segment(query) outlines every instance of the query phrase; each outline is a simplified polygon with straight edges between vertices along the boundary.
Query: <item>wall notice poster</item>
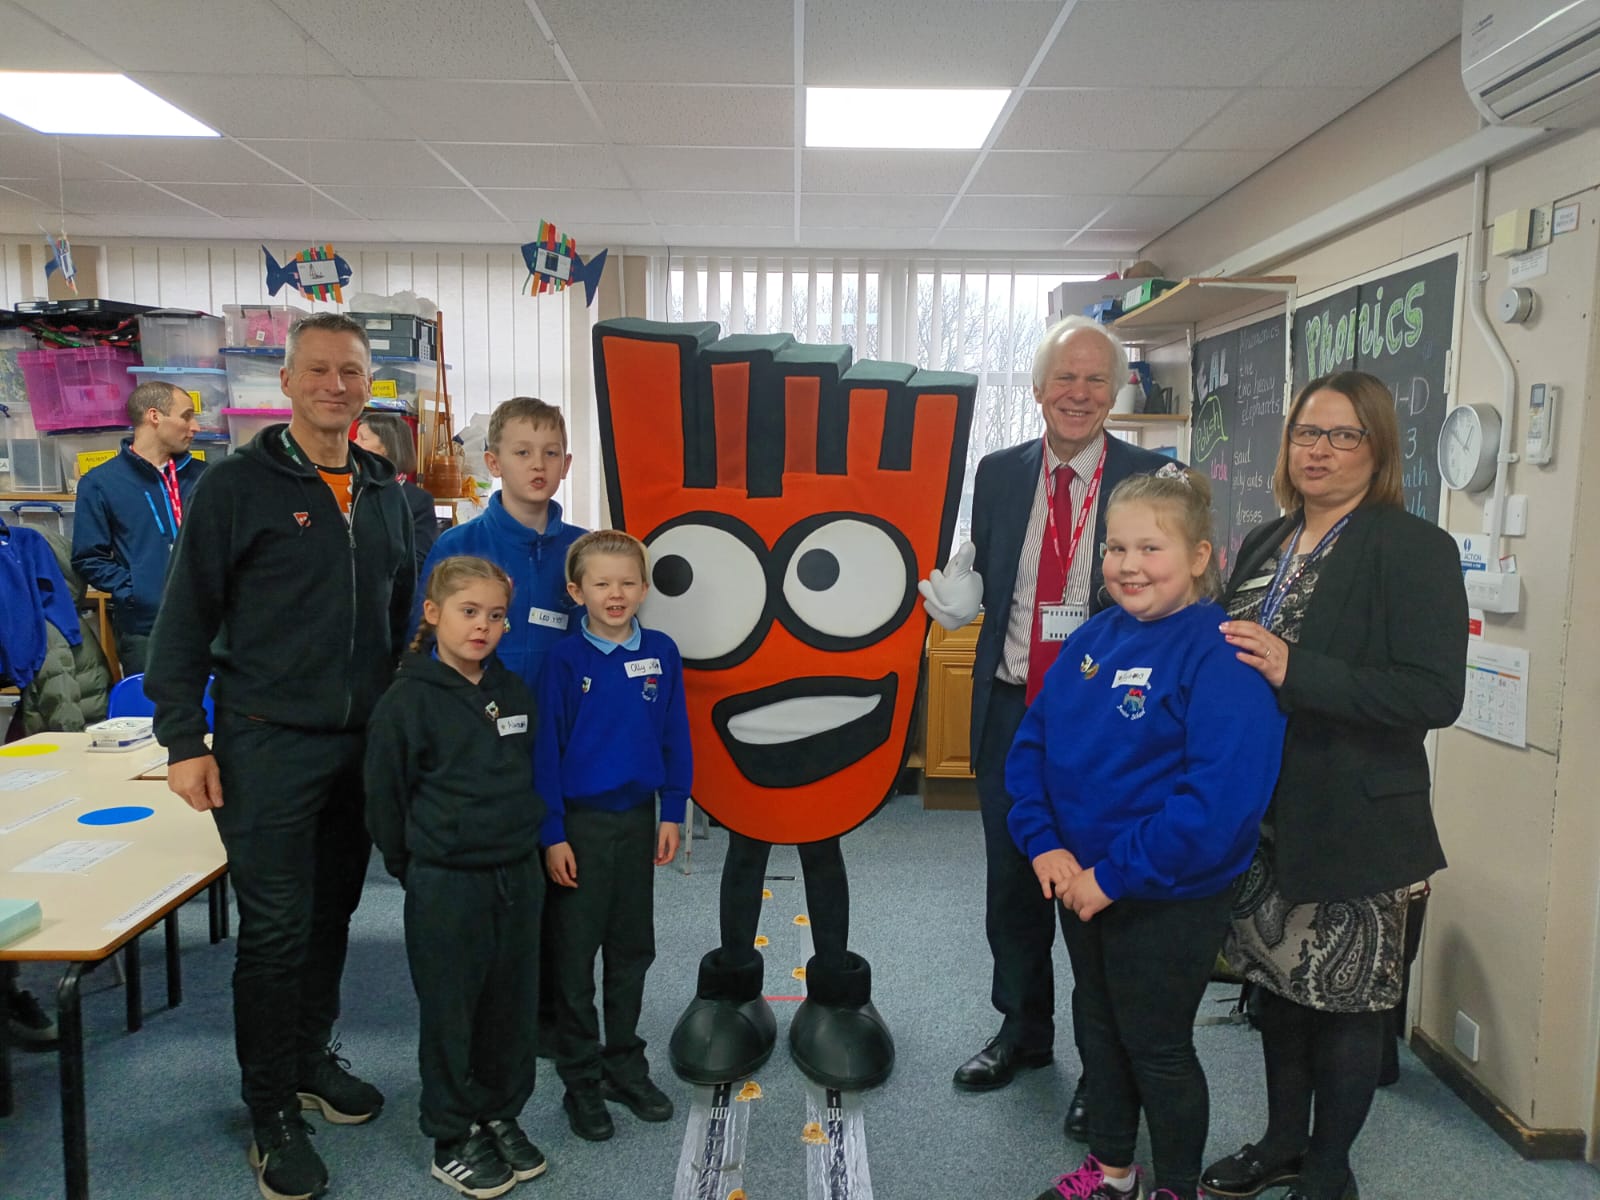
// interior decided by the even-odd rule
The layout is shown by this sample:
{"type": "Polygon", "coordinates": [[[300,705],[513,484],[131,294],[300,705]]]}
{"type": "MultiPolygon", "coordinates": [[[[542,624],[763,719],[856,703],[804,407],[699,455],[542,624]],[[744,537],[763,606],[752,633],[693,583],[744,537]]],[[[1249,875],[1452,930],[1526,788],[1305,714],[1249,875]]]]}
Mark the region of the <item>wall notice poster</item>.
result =
{"type": "Polygon", "coordinates": [[[1465,703],[1455,726],[1520,748],[1525,746],[1527,691],[1529,656],[1527,650],[1485,642],[1476,637],[1468,640],[1466,694],[1465,703]]]}
{"type": "Polygon", "coordinates": [[[1436,446],[1447,403],[1447,362],[1453,335],[1457,265],[1454,253],[1298,306],[1294,318],[1294,393],[1312,378],[1347,369],[1362,370],[1382,379],[1394,396],[1399,427],[1406,509],[1436,524],[1441,512],[1436,446]]]}
{"type": "Polygon", "coordinates": [[[1213,528],[1215,549],[1225,579],[1241,542],[1250,529],[1280,514],[1270,486],[1282,431],[1285,321],[1280,315],[1196,343],[1193,357],[1195,399],[1191,434],[1190,463],[1209,476],[1213,492],[1213,528]]]}

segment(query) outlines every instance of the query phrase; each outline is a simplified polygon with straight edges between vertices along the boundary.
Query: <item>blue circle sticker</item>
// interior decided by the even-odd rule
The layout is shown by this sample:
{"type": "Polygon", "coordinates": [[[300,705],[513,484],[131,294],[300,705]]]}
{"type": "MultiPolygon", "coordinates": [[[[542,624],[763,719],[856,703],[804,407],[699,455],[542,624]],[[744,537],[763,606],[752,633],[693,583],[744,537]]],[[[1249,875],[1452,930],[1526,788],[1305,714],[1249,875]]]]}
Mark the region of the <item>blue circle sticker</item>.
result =
{"type": "Polygon", "coordinates": [[[106,826],[137,822],[153,815],[154,810],[146,806],[122,806],[99,809],[83,814],[78,819],[79,823],[92,826],[106,826]]]}

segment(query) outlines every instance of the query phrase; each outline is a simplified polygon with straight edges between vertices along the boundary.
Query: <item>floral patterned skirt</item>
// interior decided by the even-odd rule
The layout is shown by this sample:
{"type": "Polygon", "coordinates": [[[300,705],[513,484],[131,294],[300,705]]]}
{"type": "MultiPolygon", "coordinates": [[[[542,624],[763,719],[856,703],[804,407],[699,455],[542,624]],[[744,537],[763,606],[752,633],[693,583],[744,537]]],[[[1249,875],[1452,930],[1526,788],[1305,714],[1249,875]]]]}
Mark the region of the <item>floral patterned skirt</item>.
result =
{"type": "Polygon", "coordinates": [[[1224,952],[1229,965],[1247,980],[1305,1007],[1332,1012],[1382,1011],[1394,1007],[1400,999],[1404,973],[1404,943],[1408,888],[1401,888],[1347,900],[1291,904],[1279,893],[1271,863],[1270,844],[1266,833],[1238,892],[1224,952]]]}

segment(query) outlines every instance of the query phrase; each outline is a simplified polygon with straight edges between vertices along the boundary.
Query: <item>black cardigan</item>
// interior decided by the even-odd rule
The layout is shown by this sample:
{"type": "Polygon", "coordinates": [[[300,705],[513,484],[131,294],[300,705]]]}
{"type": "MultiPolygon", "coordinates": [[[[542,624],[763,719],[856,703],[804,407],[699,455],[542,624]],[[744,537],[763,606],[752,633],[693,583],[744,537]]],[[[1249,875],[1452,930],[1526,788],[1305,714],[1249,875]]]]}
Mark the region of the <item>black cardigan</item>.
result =
{"type": "MultiPolygon", "coordinates": [[[[1430,781],[1424,745],[1427,730],[1453,724],[1461,709],[1465,691],[1467,606],[1457,544],[1447,532],[1396,507],[1372,504],[1357,508],[1319,572],[1297,643],[1290,648],[1278,705],[1288,716],[1282,768],[1274,795],[1274,864],[1281,893],[1292,903],[1347,899],[1408,885],[1446,866],[1430,807],[1430,781]]],[[[1299,522],[1299,513],[1254,529],[1241,545],[1223,603],[1231,601],[1241,582],[1259,576],[1261,565],[1299,522]]]]}

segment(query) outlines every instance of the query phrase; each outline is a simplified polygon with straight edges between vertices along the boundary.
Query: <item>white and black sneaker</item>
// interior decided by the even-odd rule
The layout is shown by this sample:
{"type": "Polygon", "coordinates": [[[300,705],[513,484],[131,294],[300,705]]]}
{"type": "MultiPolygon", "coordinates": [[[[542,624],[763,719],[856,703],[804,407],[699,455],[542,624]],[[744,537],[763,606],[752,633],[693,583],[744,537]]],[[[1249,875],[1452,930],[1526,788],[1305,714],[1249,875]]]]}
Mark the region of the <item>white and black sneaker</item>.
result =
{"type": "Polygon", "coordinates": [[[480,1128],[463,1138],[437,1142],[430,1174],[462,1195],[482,1200],[501,1196],[512,1189],[517,1181],[516,1175],[501,1157],[489,1132],[480,1128]]]}
{"type": "Polygon", "coordinates": [[[510,1168],[518,1182],[523,1182],[543,1174],[547,1168],[546,1159],[537,1146],[533,1144],[514,1119],[488,1120],[479,1127],[488,1133],[501,1160],[510,1168]]]}

